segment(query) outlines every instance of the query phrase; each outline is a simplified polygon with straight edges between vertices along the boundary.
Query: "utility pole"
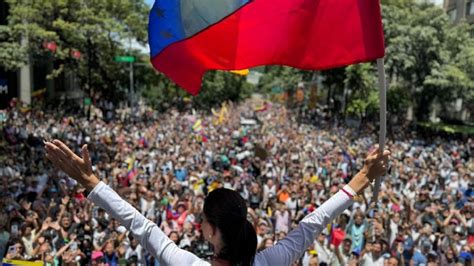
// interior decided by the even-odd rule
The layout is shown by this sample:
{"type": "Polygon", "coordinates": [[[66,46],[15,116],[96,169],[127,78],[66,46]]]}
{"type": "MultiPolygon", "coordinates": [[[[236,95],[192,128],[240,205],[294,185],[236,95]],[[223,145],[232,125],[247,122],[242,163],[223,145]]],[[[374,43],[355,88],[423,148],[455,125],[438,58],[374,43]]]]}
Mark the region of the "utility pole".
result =
{"type": "MultiPolygon", "coordinates": [[[[31,93],[32,89],[31,72],[31,57],[29,51],[27,54],[27,61],[25,65],[21,67],[20,72],[20,92],[19,90],[20,101],[29,105],[31,104],[31,93]]],[[[29,50],[28,48],[29,44],[29,33],[27,29],[26,33],[21,36],[21,46],[26,48],[29,50]]],[[[23,23],[27,24],[29,22],[25,19],[24,18],[23,23]]]]}
{"type": "MultiPolygon", "coordinates": [[[[21,67],[20,72],[20,92],[19,94],[21,102],[26,104],[29,105],[31,104],[31,89],[32,85],[31,80],[31,60],[29,52],[27,55],[27,61],[25,65],[21,67]]],[[[22,47],[28,47],[29,43],[29,41],[28,32],[21,37],[21,43],[22,47]]]]}
{"type": "MultiPolygon", "coordinates": [[[[131,59],[130,63],[129,74],[130,84],[129,91],[129,95],[130,99],[129,100],[131,109],[133,109],[133,108],[135,104],[134,82],[134,72],[133,65],[134,63],[131,59]]],[[[132,45],[132,38],[131,33],[130,31],[129,42],[129,55],[131,55],[132,45]]]]}

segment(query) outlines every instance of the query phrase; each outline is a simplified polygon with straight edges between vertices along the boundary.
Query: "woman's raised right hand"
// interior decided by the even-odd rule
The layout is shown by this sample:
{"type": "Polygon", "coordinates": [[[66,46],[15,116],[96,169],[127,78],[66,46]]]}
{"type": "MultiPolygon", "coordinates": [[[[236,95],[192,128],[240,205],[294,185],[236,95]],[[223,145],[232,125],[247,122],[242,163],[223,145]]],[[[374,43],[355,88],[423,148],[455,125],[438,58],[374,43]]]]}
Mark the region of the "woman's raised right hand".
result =
{"type": "Polygon", "coordinates": [[[388,162],[390,154],[390,151],[384,149],[383,153],[379,150],[377,145],[374,150],[368,154],[364,162],[364,166],[354,178],[349,182],[349,186],[358,194],[364,190],[373,181],[377,178],[383,175],[387,172],[388,166],[388,162]]]}
{"type": "Polygon", "coordinates": [[[374,181],[377,178],[387,173],[388,167],[388,160],[390,155],[390,151],[386,150],[381,153],[377,144],[374,149],[369,153],[364,162],[364,166],[362,170],[366,173],[367,178],[369,178],[370,182],[374,181]]]}

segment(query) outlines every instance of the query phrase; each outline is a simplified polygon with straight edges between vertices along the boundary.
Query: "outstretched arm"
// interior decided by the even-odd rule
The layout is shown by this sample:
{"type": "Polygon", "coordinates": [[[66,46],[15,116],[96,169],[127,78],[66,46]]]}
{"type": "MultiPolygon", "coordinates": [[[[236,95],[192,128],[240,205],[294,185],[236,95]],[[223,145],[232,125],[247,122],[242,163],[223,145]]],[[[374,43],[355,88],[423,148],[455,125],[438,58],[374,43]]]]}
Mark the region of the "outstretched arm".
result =
{"type": "Polygon", "coordinates": [[[176,244],[167,237],[156,224],[147,219],[107,185],[99,180],[93,173],[90,159],[86,144],[82,149],[82,158],[73,153],[65,144],[58,140],[52,142],[46,142],[45,147],[47,152],[46,157],[53,162],[53,164],[83,185],[90,193],[88,198],[100,207],[106,210],[109,215],[116,219],[132,233],[140,242],[142,246],[164,265],[189,265],[208,264],[193,254],[178,248],[176,244]]]}
{"type": "Polygon", "coordinates": [[[386,171],[389,152],[385,151],[383,156],[376,151],[370,154],[366,159],[364,168],[358,173],[344,189],[338,192],[313,212],[305,217],[300,223],[296,229],[292,230],[286,238],[278,242],[274,247],[266,249],[256,255],[256,264],[267,265],[290,265],[295,261],[302,256],[304,252],[308,247],[321,232],[329,222],[351,205],[352,201],[352,196],[361,192],[369,185],[369,183],[379,176],[383,175],[386,171]]]}

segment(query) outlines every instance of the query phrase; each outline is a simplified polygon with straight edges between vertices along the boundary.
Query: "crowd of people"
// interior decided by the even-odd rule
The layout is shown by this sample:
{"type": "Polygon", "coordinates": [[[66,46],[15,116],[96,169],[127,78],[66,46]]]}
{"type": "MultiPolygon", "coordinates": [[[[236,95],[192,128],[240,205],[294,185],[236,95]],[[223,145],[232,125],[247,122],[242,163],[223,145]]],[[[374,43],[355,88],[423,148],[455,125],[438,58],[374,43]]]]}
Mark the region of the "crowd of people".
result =
{"type": "MultiPolygon", "coordinates": [[[[205,195],[214,189],[222,187],[236,190],[248,203],[248,218],[257,230],[259,251],[277,244],[303,218],[346,184],[362,165],[365,154],[378,140],[373,130],[353,130],[349,128],[328,126],[314,121],[315,111],[306,111],[297,115],[283,106],[266,103],[262,106],[249,101],[241,104],[229,104],[212,113],[170,110],[161,114],[144,107],[136,110],[133,117],[123,113],[116,115],[109,109],[106,115],[95,114],[91,117],[77,114],[72,116],[57,112],[25,111],[11,107],[1,135],[0,157],[0,258],[28,261],[41,261],[49,265],[160,265],[123,226],[87,200],[87,191],[73,180],[53,167],[44,157],[43,140],[60,139],[79,153],[82,144],[88,144],[95,173],[146,217],[156,223],[178,246],[204,258],[213,257],[212,246],[205,240],[200,229],[205,195]]],[[[391,167],[383,181],[378,204],[371,203],[371,192],[358,196],[354,204],[327,227],[295,265],[471,265],[474,252],[474,178],[473,141],[437,139],[422,140],[400,131],[386,146],[392,152],[391,167]]]]}

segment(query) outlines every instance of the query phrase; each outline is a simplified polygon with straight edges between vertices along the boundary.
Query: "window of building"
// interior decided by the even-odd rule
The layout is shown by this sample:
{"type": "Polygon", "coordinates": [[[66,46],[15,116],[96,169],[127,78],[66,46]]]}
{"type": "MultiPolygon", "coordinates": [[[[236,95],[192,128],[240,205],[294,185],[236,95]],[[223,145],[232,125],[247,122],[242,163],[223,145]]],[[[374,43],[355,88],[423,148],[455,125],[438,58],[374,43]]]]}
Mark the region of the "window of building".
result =
{"type": "Polygon", "coordinates": [[[7,23],[7,18],[8,12],[9,7],[8,7],[7,3],[2,0],[0,0],[0,25],[6,25],[7,23]]]}
{"type": "Polygon", "coordinates": [[[447,12],[449,17],[451,21],[455,21],[456,19],[456,15],[457,11],[456,9],[452,9],[447,12]]]}
{"type": "Polygon", "coordinates": [[[468,3],[467,1],[466,8],[466,16],[473,15],[474,15],[474,1],[469,1],[468,3]]]}

